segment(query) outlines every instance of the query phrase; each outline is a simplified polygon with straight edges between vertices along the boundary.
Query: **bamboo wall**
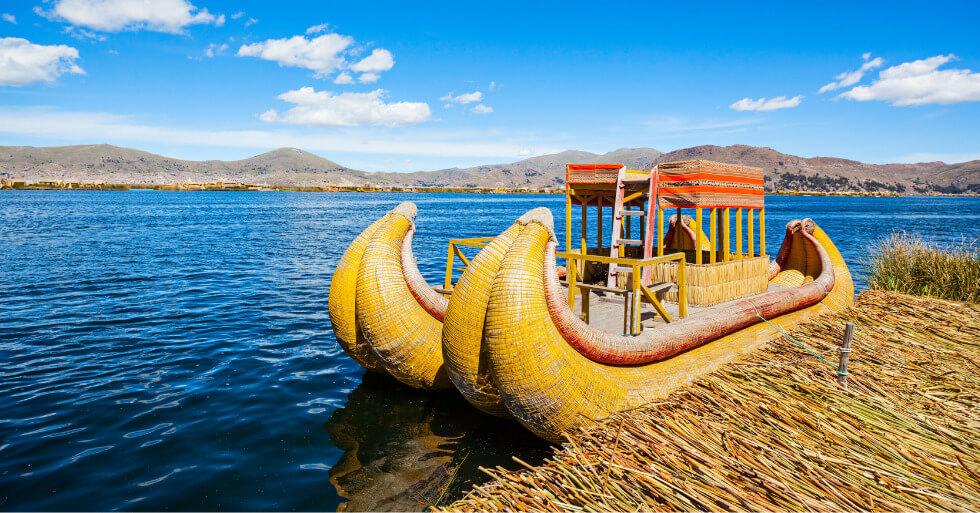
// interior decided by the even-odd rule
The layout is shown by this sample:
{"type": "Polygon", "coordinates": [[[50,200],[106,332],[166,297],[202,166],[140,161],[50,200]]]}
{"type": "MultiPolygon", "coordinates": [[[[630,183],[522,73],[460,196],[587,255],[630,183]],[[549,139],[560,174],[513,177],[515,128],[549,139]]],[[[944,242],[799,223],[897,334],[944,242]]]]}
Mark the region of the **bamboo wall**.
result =
{"type": "MultiPolygon", "coordinates": [[[[738,259],[710,264],[691,264],[693,251],[686,251],[688,260],[685,268],[686,276],[688,304],[694,306],[707,306],[761,293],[767,290],[769,282],[768,278],[769,256],[738,259]]],[[[652,282],[677,282],[677,262],[662,263],[651,266],[652,282]]],[[[678,291],[676,287],[668,290],[664,296],[667,301],[678,302],[678,291]]]]}

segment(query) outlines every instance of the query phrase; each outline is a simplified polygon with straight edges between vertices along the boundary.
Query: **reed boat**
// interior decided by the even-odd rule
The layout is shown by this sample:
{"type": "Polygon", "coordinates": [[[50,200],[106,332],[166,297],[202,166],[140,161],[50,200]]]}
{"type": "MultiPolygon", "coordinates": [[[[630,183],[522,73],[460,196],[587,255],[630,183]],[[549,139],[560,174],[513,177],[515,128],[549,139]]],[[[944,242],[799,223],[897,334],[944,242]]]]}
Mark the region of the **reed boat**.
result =
{"type": "Polygon", "coordinates": [[[808,317],[844,308],[853,303],[853,284],[848,268],[830,238],[810,218],[788,222],[781,245],[773,259],[766,252],[762,169],[699,160],[659,164],[650,171],[632,171],[619,164],[568,165],[566,177],[565,252],[560,252],[550,209],[532,209],[495,237],[450,240],[444,287],[432,287],[422,278],[412,252],[416,207],[406,201],[367,228],[348,248],[333,275],[328,304],[336,338],[346,352],[366,369],[387,374],[410,386],[431,390],[455,387],[472,405],[489,414],[517,420],[537,435],[549,440],[620,411],[666,398],[672,391],[754,349],[808,317]],[[572,211],[581,207],[579,247],[572,247],[572,211]],[[567,279],[559,278],[558,259],[566,261],[567,279]],[[462,250],[467,247],[481,248],[471,259],[462,250]],[[603,240],[603,225],[608,216],[608,241],[603,240]],[[455,282],[457,258],[464,266],[455,282]],[[595,223],[595,237],[587,228],[595,223]]]}

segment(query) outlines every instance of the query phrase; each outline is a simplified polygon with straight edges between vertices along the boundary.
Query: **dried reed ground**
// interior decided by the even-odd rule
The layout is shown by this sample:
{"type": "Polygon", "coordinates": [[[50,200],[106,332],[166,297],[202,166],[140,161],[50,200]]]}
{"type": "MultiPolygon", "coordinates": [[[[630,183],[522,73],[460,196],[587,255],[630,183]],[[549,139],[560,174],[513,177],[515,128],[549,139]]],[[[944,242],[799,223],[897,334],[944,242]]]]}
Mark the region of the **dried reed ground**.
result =
{"type": "Polygon", "coordinates": [[[790,335],[834,363],[846,320],[857,324],[849,368],[849,389],[838,387],[833,370],[783,337],[741,363],[729,365],[673,395],[668,401],[617,414],[586,430],[573,434],[548,463],[522,471],[486,470],[494,478],[444,509],[448,511],[546,510],[551,511],[604,510],[794,510],[831,511],[852,510],[980,510],[980,305],[915,297],[892,292],[867,291],[860,294],[853,309],[805,322],[790,335]]]}

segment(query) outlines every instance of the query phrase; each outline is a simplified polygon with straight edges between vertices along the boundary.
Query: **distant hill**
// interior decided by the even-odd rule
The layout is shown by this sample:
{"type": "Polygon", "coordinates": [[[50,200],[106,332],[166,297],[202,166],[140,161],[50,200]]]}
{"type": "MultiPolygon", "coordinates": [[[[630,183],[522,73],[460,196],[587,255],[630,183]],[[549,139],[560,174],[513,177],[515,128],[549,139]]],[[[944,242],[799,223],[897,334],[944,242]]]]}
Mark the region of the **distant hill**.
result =
{"type": "Polygon", "coordinates": [[[104,145],[53,147],[0,146],[0,173],[31,181],[47,178],[87,180],[102,180],[113,183],[163,184],[188,180],[201,181],[226,180],[288,185],[347,185],[481,187],[556,187],[564,184],[565,163],[623,163],[632,169],[650,170],[656,163],[679,160],[703,159],[756,166],[765,169],[767,190],[834,191],[925,193],[980,193],[980,161],[951,164],[941,162],[877,165],[830,157],[805,158],[784,154],[770,148],[736,145],[724,147],[700,146],[664,153],[648,148],[625,148],[602,154],[573,150],[533,157],[513,163],[406,173],[372,173],[351,169],[319,156],[294,148],[282,148],[239,161],[189,161],[165,157],[137,150],[104,145]]]}
{"type": "Polygon", "coordinates": [[[818,192],[851,191],[859,192],[946,193],[980,192],[980,160],[950,165],[943,162],[877,165],[837,158],[825,157],[805,158],[784,154],[770,148],[738,145],[724,147],[705,145],[662,154],[657,162],[697,159],[712,160],[760,167],[765,170],[767,190],[793,190],[818,192]]]}

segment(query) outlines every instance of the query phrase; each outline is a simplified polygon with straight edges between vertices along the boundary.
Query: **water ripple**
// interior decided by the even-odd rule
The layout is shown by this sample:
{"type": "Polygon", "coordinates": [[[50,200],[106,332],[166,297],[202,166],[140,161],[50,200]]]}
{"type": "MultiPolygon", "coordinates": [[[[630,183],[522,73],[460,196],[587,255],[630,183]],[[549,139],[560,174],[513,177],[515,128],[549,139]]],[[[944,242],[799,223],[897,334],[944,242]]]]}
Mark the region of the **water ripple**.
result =
{"type": "MultiPolygon", "coordinates": [[[[446,475],[446,465],[465,463],[453,493],[482,476],[476,466],[510,465],[515,451],[531,462],[543,446],[518,425],[482,415],[452,392],[433,394],[414,391],[381,377],[364,375],[333,340],[326,307],[331,272],[350,241],[371,221],[407,198],[420,205],[415,250],[424,278],[441,284],[448,239],[494,235],[531,207],[546,205],[562,220],[565,201],[561,196],[352,194],[0,191],[0,434],[0,508],[7,510],[327,510],[348,499],[350,509],[370,509],[384,501],[389,507],[416,508],[418,479],[446,475]]],[[[773,198],[768,198],[768,248],[778,247],[781,226],[791,219],[811,215],[833,237],[854,270],[864,243],[897,229],[913,229],[942,242],[980,235],[980,200],[965,198],[773,198]]]]}

